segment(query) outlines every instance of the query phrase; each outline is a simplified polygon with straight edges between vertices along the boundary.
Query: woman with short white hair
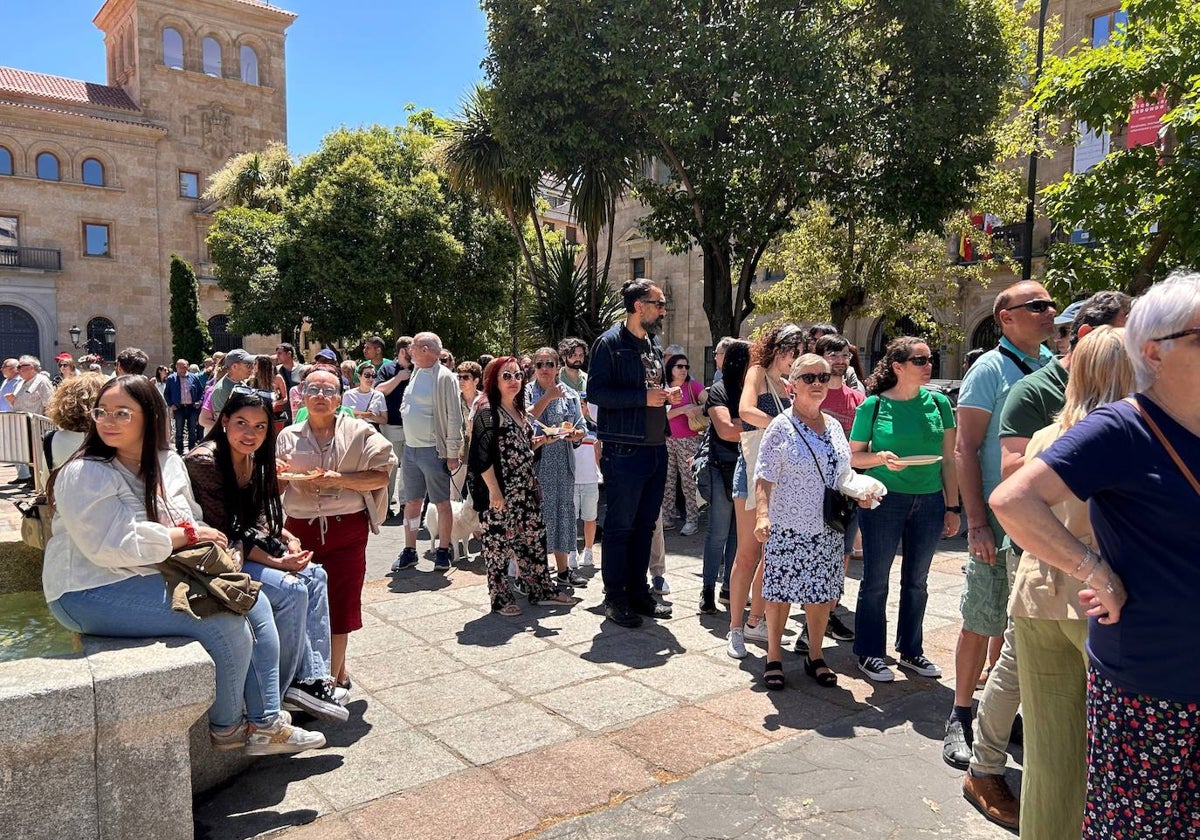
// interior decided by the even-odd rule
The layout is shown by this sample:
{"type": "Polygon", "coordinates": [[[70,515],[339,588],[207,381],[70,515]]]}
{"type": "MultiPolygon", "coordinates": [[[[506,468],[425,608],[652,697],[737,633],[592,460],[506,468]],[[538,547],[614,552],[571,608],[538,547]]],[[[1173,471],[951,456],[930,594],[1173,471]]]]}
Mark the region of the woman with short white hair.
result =
{"type": "Polygon", "coordinates": [[[1012,539],[1041,560],[1086,583],[1079,596],[1088,616],[1088,778],[1082,837],[1086,840],[1103,837],[1150,838],[1191,836],[1200,820],[1196,781],[1200,774],[1200,751],[1196,750],[1200,679],[1188,643],[1200,637],[1200,614],[1193,597],[1200,587],[1196,548],[1200,541],[1200,483],[1192,465],[1200,465],[1200,273],[1179,273],[1156,285],[1134,303],[1126,325],[1125,342],[1140,390],[1133,398],[1098,407],[994,491],[990,504],[1012,539]],[[1073,496],[1089,503],[1098,553],[1071,533],[1051,510],[1073,496]]]}

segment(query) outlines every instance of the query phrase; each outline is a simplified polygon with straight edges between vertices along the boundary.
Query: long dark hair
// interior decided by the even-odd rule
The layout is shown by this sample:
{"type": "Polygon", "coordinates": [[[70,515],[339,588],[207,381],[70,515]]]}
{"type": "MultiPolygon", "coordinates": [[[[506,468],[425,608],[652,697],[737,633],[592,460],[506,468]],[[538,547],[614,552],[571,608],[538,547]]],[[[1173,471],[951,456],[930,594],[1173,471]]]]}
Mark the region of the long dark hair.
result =
{"type": "MultiPolygon", "coordinates": [[[[144,504],[148,520],[157,521],[159,513],[158,499],[161,480],[159,454],[168,450],[166,406],[152,380],[140,375],[123,375],[112,379],[99,389],[93,405],[98,406],[108,391],[119,387],[132,399],[142,412],[144,418],[140,462],[140,476],[144,483],[144,504]]],[[[105,443],[98,433],[96,423],[92,422],[80,447],[62,466],[78,458],[112,462],[118,451],[105,443]]],[[[55,482],[61,467],[50,475],[48,498],[54,504],[55,482]]]]}
{"type": "Polygon", "coordinates": [[[269,536],[280,536],[284,521],[276,472],[275,455],[275,433],[271,404],[257,393],[245,393],[236,389],[229,397],[204,441],[214,443],[214,459],[221,474],[226,507],[231,514],[227,533],[240,534],[256,526],[260,516],[265,518],[269,536]],[[249,488],[245,492],[238,486],[232,452],[225,427],[235,413],[246,408],[258,408],[266,412],[266,436],[261,446],[255,451],[249,488]]]}
{"type": "MultiPolygon", "coordinates": [[[[502,411],[502,404],[499,384],[500,380],[500,374],[505,366],[511,363],[517,365],[519,374],[521,370],[521,364],[518,358],[511,356],[502,356],[494,359],[488,364],[483,376],[483,390],[487,397],[489,405],[494,412],[502,411]]],[[[515,394],[514,405],[523,414],[525,410],[525,399],[524,386],[515,394]]]]}
{"type": "Polygon", "coordinates": [[[892,366],[896,363],[902,363],[912,356],[912,347],[918,344],[927,344],[926,339],[910,336],[902,336],[890,341],[885,350],[884,355],[876,365],[870,376],[866,378],[865,385],[869,395],[877,395],[894,387],[898,383],[898,378],[892,366]]]}
{"type": "MultiPolygon", "coordinates": [[[[686,354],[674,354],[667,359],[664,369],[664,387],[668,387],[673,380],[673,372],[674,366],[679,360],[688,361],[686,354]]],[[[685,375],[684,384],[690,382],[692,378],[689,370],[685,375]]]]}
{"type": "Polygon", "coordinates": [[[739,403],[751,357],[750,352],[751,345],[747,341],[738,339],[731,342],[726,348],[722,366],[722,379],[728,399],[728,404],[736,407],[739,403]]]}

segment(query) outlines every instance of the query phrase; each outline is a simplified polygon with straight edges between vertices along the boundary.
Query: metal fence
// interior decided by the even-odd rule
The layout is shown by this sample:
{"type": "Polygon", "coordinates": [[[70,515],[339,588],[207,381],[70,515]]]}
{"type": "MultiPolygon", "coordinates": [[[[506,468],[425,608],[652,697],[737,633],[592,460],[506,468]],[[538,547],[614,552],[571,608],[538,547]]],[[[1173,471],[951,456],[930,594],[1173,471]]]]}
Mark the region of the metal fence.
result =
{"type": "Polygon", "coordinates": [[[48,418],[41,415],[18,412],[1,412],[0,417],[0,463],[24,464],[30,466],[37,490],[42,490],[42,476],[47,467],[42,441],[44,435],[56,427],[48,418]]]}

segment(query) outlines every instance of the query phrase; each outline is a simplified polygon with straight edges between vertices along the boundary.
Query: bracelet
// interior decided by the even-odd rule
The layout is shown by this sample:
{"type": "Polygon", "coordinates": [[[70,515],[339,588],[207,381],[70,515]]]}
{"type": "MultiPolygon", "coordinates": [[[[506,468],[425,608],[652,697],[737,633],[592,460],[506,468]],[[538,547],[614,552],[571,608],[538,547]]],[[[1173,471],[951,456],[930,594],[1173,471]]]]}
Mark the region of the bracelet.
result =
{"type": "Polygon", "coordinates": [[[1104,564],[1097,555],[1097,563],[1087,575],[1084,580],[1093,590],[1106,592],[1106,594],[1113,594],[1115,590],[1112,584],[1112,580],[1111,575],[1102,589],[1096,585],[1092,579],[1096,572],[1100,571],[1104,564]]]}
{"type": "MultiPolygon", "coordinates": [[[[947,505],[944,510],[949,513],[958,514],[962,514],[962,509],[961,505],[947,505]]],[[[985,526],[979,526],[982,527],[987,527],[985,526]]]]}
{"type": "Polygon", "coordinates": [[[1086,581],[1095,571],[1099,566],[1101,562],[1100,556],[1089,548],[1085,547],[1084,556],[1076,567],[1071,573],[1071,576],[1077,580],[1086,581]],[[1088,567],[1086,572],[1084,566],[1088,567]]]}
{"type": "Polygon", "coordinates": [[[198,535],[195,525],[189,521],[185,520],[180,523],[180,526],[185,534],[187,545],[194,545],[198,540],[198,535]]]}

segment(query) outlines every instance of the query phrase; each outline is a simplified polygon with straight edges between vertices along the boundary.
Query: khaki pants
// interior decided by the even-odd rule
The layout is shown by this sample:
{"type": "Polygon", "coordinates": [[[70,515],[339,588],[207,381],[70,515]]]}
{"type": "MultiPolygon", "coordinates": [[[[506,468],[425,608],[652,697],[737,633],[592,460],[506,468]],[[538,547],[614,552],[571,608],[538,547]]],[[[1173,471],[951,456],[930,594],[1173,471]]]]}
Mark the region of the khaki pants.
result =
{"type": "MultiPolygon", "coordinates": [[[[1009,617],[1003,633],[1003,644],[999,658],[992,670],[980,701],[976,724],[972,759],[969,766],[976,772],[999,775],[1004,773],[1007,760],[1007,748],[1014,720],[1021,702],[1017,663],[1017,649],[1013,619],[1009,617]]],[[[997,563],[1005,562],[1009,592],[1019,563],[1014,550],[998,549],[997,563]]]]}
{"type": "Polygon", "coordinates": [[[1017,643],[1021,652],[1019,679],[1024,712],[1024,774],[1021,793],[1020,826],[1022,840],[1056,840],[1079,837],[1082,827],[1085,802],[1087,733],[1086,729],[1087,657],[1085,646],[1088,630],[1087,621],[1014,618],[1017,643]]]}

